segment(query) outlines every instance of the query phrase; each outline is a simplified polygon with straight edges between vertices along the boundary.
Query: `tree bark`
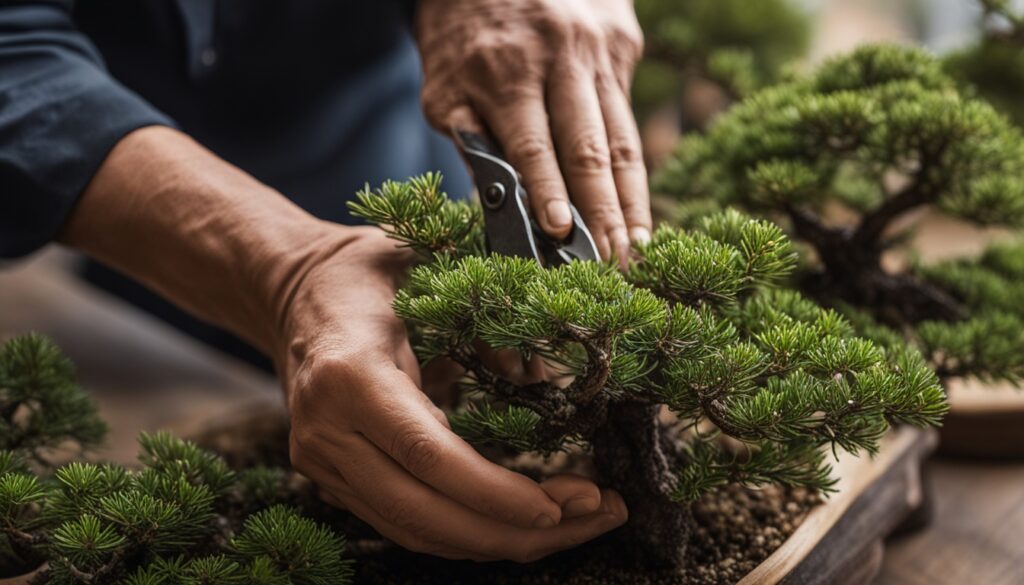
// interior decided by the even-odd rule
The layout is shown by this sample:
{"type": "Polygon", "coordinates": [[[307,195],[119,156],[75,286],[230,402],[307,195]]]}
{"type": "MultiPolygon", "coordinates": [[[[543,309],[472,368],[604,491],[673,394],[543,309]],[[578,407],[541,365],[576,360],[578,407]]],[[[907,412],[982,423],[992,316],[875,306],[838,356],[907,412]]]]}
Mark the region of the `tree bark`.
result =
{"type": "Polygon", "coordinates": [[[686,543],[692,527],[692,514],[689,506],[671,500],[670,495],[673,486],[674,470],[671,463],[677,448],[660,431],[657,406],[638,402],[623,402],[609,405],[608,419],[593,438],[594,462],[603,484],[620,492],[629,507],[629,522],[618,532],[623,544],[640,565],[649,567],[682,568],[686,561],[686,543]]]}

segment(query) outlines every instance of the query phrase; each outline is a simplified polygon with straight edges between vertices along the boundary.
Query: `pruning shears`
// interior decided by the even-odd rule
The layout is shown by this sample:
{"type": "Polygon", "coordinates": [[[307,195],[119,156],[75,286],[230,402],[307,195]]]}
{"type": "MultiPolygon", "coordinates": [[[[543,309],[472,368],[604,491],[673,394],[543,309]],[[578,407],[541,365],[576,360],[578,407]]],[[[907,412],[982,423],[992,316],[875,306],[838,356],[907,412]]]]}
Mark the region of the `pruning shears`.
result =
{"type": "Polygon", "coordinates": [[[472,171],[483,210],[487,252],[534,259],[544,266],[551,267],[577,260],[599,260],[599,254],[591,234],[576,208],[570,204],[572,228],[565,240],[557,240],[544,233],[536,222],[530,217],[526,191],[522,185],[519,173],[504,158],[500,151],[489,138],[481,134],[453,128],[451,133],[472,171]]]}

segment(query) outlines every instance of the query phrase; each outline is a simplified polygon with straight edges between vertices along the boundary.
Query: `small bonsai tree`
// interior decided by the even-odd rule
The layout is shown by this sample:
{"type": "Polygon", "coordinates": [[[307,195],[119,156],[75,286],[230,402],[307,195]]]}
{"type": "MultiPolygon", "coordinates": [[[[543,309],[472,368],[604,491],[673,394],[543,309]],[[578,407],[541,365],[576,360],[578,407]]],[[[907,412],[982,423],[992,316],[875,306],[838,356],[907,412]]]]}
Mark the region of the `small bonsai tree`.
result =
{"type": "Polygon", "coordinates": [[[795,267],[796,258],[787,238],[777,226],[730,211],[707,218],[691,231],[662,227],[637,253],[626,274],[599,262],[576,262],[547,270],[531,259],[482,255],[481,212],[473,205],[447,200],[436,174],[401,183],[388,182],[374,192],[365,189],[351,206],[355,214],[381,226],[392,237],[419,252],[423,260],[395,299],[395,310],[413,327],[421,360],[448,358],[466,369],[466,406],[453,416],[453,427],[471,441],[497,443],[516,450],[547,454],[575,447],[589,448],[600,482],[621,491],[631,510],[623,541],[638,561],[681,568],[687,559],[684,544],[692,523],[690,504],[707,491],[733,482],[751,486],[777,483],[828,491],[833,484],[826,449],[873,453],[890,424],[935,425],[946,408],[943,391],[919,354],[897,343],[886,349],[853,335],[851,325],[837,313],[774,285],[795,267]],[[561,375],[551,380],[518,385],[485,365],[477,352],[480,342],[542,358],[561,375]],[[659,416],[664,406],[676,417],[672,423],[659,416]]]}
{"type": "Polygon", "coordinates": [[[1013,10],[1007,0],[977,0],[982,9],[980,24],[980,39],[968,47],[951,53],[944,58],[944,69],[969,91],[975,92],[1020,125],[1024,120],[1024,102],[1019,98],[1024,92],[1024,16],[1013,10]]]}
{"type": "Polygon", "coordinates": [[[350,563],[342,558],[345,540],[279,502],[292,499],[283,485],[284,471],[259,467],[236,474],[214,455],[164,433],[141,435],[141,470],[129,470],[119,465],[73,462],[53,469],[43,454],[55,447],[91,448],[101,441],[105,428],[88,396],[74,383],[72,367],[50,340],[31,334],[11,340],[0,349],[0,395],[4,408],[0,437],[0,566],[8,576],[23,573],[48,563],[31,581],[36,584],[151,585],[203,584],[332,585],[349,582],[350,563]]]}
{"type": "Polygon", "coordinates": [[[1017,128],[985,102],[963,96],[942,69],[940,61],[917,49],[872,45],[823,63],[813,74],[757,92],[722,116],[705,136],[685,139],[657,182],[658,189],[678,197],[685,215],[717,205],[733,205],[784,220],[795,236],[813,248],[815,257],[798,278],[799,288],[825,306],[852,307],[862,331],[885,343],[901,336],[916,342],[943,379],[962,376],[1018,381],[1024,373],[1024,269],[1024,243],[1002,243],[975,260],[959,260],[928,267],[913,264],[902,272],[884,269],[882,255],[908,241],[907,215],[928,207],[980,225],[1020,226],[1024,220],[1024,140],[1017,128]],[[838,209],[854,216],[852,221],[829,220],[838,209]]]}
{"type": "Polygon", "coordinates": [[[49,466],[62,455],[66,457],[79,455],[98,446],[106,435],[106,425],[100,418],[92,401],[75,383],[73,367],[53,343],[38,335],[28,335],[13,339],[0,347],[0,450],[19,454],[20,458],[40,466],[49,466]]]}
{"type": "MultiPolygon", "coordinates": [[[[762,0],[756,3],[737,0],[637,0],[634,7],[645,34],[645,56],[638,68],[633,90],[635,104],[641,119],[653,108],[670,102],[678,105],[688,85],[701,82],[717,87],[726,100],[735,100],[763,85],[777,80],[784,66],[804,53],[809,36],[809,17],[791,0],[762,0]]],[[[688,119],[683,124],[702,126],[706,120],[688,119]]]]}

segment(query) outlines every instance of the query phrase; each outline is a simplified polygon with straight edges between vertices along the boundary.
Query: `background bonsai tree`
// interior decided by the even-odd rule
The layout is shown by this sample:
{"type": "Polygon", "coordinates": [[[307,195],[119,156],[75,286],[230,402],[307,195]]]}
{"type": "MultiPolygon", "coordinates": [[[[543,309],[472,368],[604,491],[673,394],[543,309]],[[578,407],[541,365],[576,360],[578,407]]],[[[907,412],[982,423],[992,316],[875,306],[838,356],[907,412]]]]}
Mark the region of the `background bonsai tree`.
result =
{"type": "MultiPolygon", "coordinates": [[[[686,92],[701,85],[706,95],[716,87],[718,96],[704,95],[708,100],[726,102],[737,99],[763,85],[778,79],[784,65],[803,54],[806,49],[810,28],[808,15],[791,0],[764,0],[752,3],[738,0],[636,0],[635,6],[638,18],[645,35],[645,56],[637,70],[633,90],[634,103],[641,120],[655,108],[669,103],[677,107],[681,106],[686,92]]],[[[708,118],[699,112],[683,112],[683,128],[702,127],[708,118]]]]}
{"type": "Polygon", "coordinates": [[[757,92],[718,119],[707,135],[683,140],[656,185],[684,202],[682,214],[714,204],[735,205],[784,220],[794,235],[814,249],[814,258],[798,278],[799,288],[825,306],[851,306],[863,313],[855,319],[865,332],[881,342],[902,336],[915,341],[942,378],[969,376],[1018,382],[1024,369],[1024,257],[1024,243],[1003,243],[992,248],[979,258],[891,271],[883,267],[883,253],[907,243],[909,214],[928,207],[980,225],[1020,226],[1024,218],[1024,141],[1019,130],[985,102],[962,95],[936,59],[917,49],[871,45],[823,63],[813,74],[757,92]],[[891,328],[873,327],[871,318],[891,328]]]}
{"type": "Polygon", "coordinates": [[[1019,97],[1024,94],[1024,17],[1012,8],[1007,0],[977,0],[982,9],[980,24],[981,34],[979,40],[971,46],[947,55],[943,61],[947,72],[970,91],[975,92],[1020,125],[1024,120],[1024,102],[1019,97]]]}
{"type": "Polygon", "coordinates": [[[10,341],[0,347],[0,450],[17,453],[19,457],[38,466],[49,467],[58,459],[79,455],[98,446],[106,435],[106,425],[100,418],[92,401],[75,383],[73,367],[62,355],[57,347],[45,338],[37,335],[27,335],[10,341]]]}
{"type": "Polygon", "coordinates": [[[175,585],[189,584],[330,585],[347,583],[351,572],[349,562],[343,559],[344,539],[281,503],[296,499],[284,485],[285,474],[281,469],[255,468],[236,474],[218,457],[164,433],[141,436],[140,470],[129,470],[119,465],[74,462],[52,469],[45,455],[55,447],[84,449],[99,444],[105,428],[88,396],[74,383],[72,367],[50,340],[31,334],[11,340],[0,349],[0,398],[3,402],[3,423],[0,430],[0,567],[7,576],[28,572],[48,562],[48,566],[34,577],[32,583],[71,584],[175,585]]]}
{"type": "Polygon", "coordinates": [[[423,261],[394,301],[396,310],[414,329],[418,354],[425,361],[447,357],[466,369],[467,401],[452,426],[472,441],[497,443],[517,450],[547,454],[578,446],[590,449],[599,481],[622,492],[631,510],[623,541],[638,562],[680,567],[686,562],[685,538],[692,525],[690,504],[706,491],[734,482],[752,486],[775,483],[829,490],[833,484],[826,449],[873,453],[890,424],[936,425],[946,408],[943,391],[919,354],[897,343],[887,349],[853,335],[851,325],[840,315],[775,286],[797,263],[789,242],[778,226],[730,211],[707,218],[693,231],[659,228],[649,244],[640,246],[626,275],[602,263],[584,261],[545,270],[535,260],[483,255],[480,211],[473,205],[447,200],[436,174],[401,183],[388,182],[375,192],[362,191],[351,209],[421,254],[423,261]],[[493,348],[513,348],[527,356],[539,356],[560,375],[548,380],[517,385],[483,364],[477,350],[480,340],[493,348]],[[675,416],[671,422],[659,415],[665,406],[675,416]]]}

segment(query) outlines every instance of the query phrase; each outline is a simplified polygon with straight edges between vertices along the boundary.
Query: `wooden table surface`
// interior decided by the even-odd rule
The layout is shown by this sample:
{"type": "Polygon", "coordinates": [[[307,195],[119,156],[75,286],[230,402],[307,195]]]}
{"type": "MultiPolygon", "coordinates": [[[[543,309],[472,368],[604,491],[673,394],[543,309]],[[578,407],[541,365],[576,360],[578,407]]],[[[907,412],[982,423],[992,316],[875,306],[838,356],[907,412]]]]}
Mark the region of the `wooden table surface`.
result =
{"type": "MultiPolygon", "coordinates": [[[[200,346],[162,324],[82,284],[65,272],[68,256],[51,251],[0,271],[0,337],[34,330],[52,336],[77,364],[81,383],[92,392],[111,426],[109,445],[102,455],[113,460],[132,461],[135,453],[134,437],[139,431],[177,425],[199,417],[216,418],[249,401],[281,400],[275,380],[200,346]]],[[[929,467],[934,493],[934,518],[926,530],[898,538],[889,544],[877,583],[891,585],[981,584],[985,585],[1024,584],[1024,463],[1013,463],[935,459],[929,467]]]]}

